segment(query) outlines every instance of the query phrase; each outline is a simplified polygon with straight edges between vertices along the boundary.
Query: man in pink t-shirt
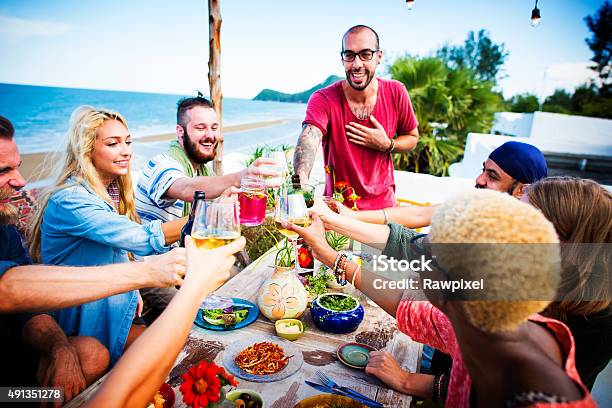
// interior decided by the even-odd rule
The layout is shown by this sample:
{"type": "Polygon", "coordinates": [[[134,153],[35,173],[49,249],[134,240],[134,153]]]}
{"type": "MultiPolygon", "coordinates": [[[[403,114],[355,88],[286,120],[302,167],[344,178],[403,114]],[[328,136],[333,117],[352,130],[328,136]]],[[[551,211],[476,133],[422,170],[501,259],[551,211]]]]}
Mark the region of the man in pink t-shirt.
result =
{"type": "Polygon", "coordinates": [[[395,205],[395,185],[391,152],[408,152],[416,146],[419,137],[417,121],[405,86],[401,82],[374,77],[382,56],[377,33],[367,26],[359,25],[349,29],[343,36],[341,56],[347,78],[314,93],[309,100],[302,131],[297,144],[294,159],[295,172],[305,183],[309,178],[318,146],[322,141],[326,171],[326,182],[325,193],[330,196],[334,190],[334,183],[345,183],[359,198],[355,202],[360,210],[379,209],[395,205]]]}

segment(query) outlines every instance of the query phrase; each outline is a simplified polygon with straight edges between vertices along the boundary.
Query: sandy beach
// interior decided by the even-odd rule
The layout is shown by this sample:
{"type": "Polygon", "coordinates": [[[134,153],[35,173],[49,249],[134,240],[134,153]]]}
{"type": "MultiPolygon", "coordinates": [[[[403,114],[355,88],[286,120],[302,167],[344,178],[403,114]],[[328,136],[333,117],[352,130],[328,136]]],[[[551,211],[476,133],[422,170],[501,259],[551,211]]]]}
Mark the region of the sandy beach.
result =
{"type": "MultiPolygon", "coordinates": [[[[48,155],[59,155],[59,152],[39,152],[35,153],[21,154],[22,163],[20,169],[21,174],[31,183],[40,179],[37,170],[41,163],[46,159],[48,155]]],[[[262,128],[276,126],[284,124],[288,121],[281,118],[277,120],[273,120],[257,122],[245,124],[225,126],[223,129],[224,136],[228,134],[262,128]]],[[[139,143],[149,143],[172,140],[177,136],[174,132],[164,134],[145,136],[134,139],[139,143]]],[[[50,156],[49,160],[53,160],[50,156]]]]}

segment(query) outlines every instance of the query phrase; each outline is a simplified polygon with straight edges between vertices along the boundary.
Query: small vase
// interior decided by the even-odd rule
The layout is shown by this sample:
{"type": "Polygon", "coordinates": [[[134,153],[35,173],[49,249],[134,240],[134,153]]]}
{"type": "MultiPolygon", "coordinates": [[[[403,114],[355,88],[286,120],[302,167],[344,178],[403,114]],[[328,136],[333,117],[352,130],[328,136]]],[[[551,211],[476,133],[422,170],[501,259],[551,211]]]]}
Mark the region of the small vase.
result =
{"type": "Polygon", "coordinates": [[[307,293],[302,283],[297,276],[293,267],[289,268],[276,266],[273,275],[265,281],[260,288],[257,300],[258,306],[262,314],[273,321],[285,318],[299,318],[304,312],[307,306],[307,293]]]}

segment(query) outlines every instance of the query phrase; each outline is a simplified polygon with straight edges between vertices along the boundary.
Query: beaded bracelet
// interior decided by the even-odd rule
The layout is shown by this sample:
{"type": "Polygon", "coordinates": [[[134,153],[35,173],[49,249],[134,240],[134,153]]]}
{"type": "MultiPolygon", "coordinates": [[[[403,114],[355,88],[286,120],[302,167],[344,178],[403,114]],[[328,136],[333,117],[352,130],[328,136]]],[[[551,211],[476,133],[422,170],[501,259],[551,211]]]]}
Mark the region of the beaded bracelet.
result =
{"type": "Polygon", "coordinates": [[[336,279],[337,283],[343,286],[347,284],[346,277],[346,262],[348,262],[348,257],[344,254],[339,254],[334,264],[333,273],[336,279]]]}
{"type": "Polygon", "coordinates": [[[447,375],[444,373],[436,375],[434,378],[432,393],[432,402],[435,403],[444,402],[446,398],[446,393],[448,385],[447,380],[447,375]]]}

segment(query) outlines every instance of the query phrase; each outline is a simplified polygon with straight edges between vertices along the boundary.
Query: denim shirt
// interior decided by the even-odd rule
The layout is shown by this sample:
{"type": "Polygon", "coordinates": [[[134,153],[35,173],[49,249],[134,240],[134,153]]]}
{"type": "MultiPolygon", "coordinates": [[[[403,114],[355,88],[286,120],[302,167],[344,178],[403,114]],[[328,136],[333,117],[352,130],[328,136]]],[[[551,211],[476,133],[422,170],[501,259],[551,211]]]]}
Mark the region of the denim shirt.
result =
{"type": "MultiPolygon", "coordinates": [[[[116,212],[112,206],[101,198],[84,182],[75,185],[75,180],[68,180],[67,187],[56,192],[52,195],[44,212],[41,228],[41,248],[42,262],[46,264],[81,266],[92,266],[128,262],[128,251],[141,256],[167,251],[160,221],[141,225],[116,212]]],[[[135,290],[78,306],[64,309],[55,312],[56,319],[67,335],[93,336],[109,349],[112,365],[116,362],[122,353],[137,308],[137,293],[135,290]]]]}

